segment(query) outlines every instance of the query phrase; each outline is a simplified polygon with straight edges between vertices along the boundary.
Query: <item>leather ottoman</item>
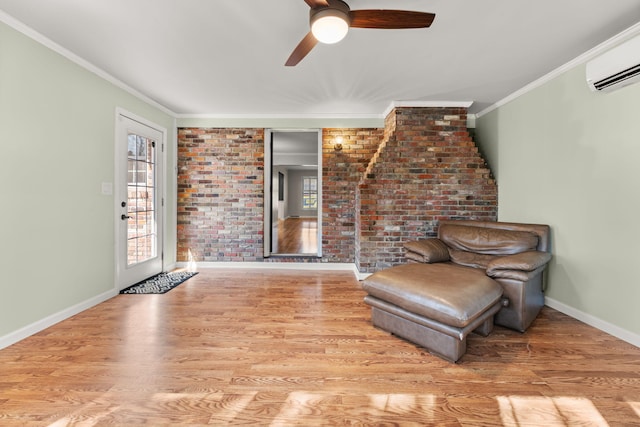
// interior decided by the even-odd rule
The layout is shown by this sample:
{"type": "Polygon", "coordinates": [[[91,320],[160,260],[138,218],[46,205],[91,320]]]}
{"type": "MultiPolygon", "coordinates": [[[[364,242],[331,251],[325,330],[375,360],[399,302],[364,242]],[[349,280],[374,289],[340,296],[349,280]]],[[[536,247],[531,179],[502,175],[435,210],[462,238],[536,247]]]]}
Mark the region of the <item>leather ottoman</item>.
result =
{"type": "Polygon", "coordinates": [[[502,287],[481,270],[444,263],[427,265],[416,263],[396,266],[374,273],[363,281],[363,287],[368,293],[364,301],[372,307],[372,324],[377,327],[422,346],[430,352],[455,363],[466,351],[466,336],[473,331],[485,336],[493,330],[493,316],[501,307],[502,287]]]}

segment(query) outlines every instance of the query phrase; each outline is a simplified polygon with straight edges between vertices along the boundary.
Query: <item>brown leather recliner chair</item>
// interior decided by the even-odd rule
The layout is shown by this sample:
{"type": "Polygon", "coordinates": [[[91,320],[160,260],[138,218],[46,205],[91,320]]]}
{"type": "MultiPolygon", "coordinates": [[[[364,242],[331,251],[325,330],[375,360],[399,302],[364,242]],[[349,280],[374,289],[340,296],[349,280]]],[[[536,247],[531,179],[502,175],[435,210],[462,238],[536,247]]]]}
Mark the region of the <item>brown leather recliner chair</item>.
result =
{"type": "Polygon", "coordinates": [[[363,287],[368,293],[364,300],[372,309],[371,318],[373,325],[425,347],[429,351],[455,363],[466,351],[466,337],[471,331],[485,336],[491,333],[494,323],[524,332],[534,320],[544,303],[543,288],[543,272],[550,259],[549,227],[545,225],[462,220],[439,222],[438,237],[405,243],[409,262],[376,272],[363,281],[363,287]]]}
{"type": "Polygon", "coordinates": [[[543,283],[543,272],[551,258],[550,249],[550,230],[548,225],[464,220],[440,220],[437,238],[409,242],[405,244],[407,251],[406,256],[410,261],[425,263],[443,262],[485,270],[486,275],[498,282],[503,288],[503,306],[494,318],[494,323],[523,332],[530,326],[544,304],[543,283]]]}

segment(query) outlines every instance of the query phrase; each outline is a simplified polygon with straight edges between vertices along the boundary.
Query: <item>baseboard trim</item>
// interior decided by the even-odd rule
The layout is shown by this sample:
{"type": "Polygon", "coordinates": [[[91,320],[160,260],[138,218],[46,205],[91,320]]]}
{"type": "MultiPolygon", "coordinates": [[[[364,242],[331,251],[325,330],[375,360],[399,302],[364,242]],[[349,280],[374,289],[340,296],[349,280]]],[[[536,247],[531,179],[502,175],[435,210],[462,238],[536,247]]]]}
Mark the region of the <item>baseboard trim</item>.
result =
{"type": "Polygon", "coordinates": [[[634,333],[619,327],[589,314],[581,311],[549,297],[545,297],[545,305],[550,307],[582,322],[588,325],[596,328],[611,335],[637,347],[640,347],[640,335],[634,333]]]}
{"type": "Polygon", "coordinates": [[[181,262],[177,262],[175,268],[188,268],[196,270],[201,269],[222,269],[226,268],[235,269],[277,269],[296,270],[319,271],[352,271],[359,279],[360,275],[354,263],[345,263],[295,262],[201,262],[195,263],[181,262]]]}
{"type": "Polygon", "coordinates": [[[359,281],[363,281],[364,280],[372,274],[374,273],[369,273],[363,272],[365,273],[358,272],[357,275],[359,281]]]}
{"type": "Polygon", "coordinates": [[[119,294],[115,289],[108,291],[70,307],[46,317],[8,334],[0,337],[0,349],[5,348],[58,323],[94,306],[103,302],[119,294]]]}

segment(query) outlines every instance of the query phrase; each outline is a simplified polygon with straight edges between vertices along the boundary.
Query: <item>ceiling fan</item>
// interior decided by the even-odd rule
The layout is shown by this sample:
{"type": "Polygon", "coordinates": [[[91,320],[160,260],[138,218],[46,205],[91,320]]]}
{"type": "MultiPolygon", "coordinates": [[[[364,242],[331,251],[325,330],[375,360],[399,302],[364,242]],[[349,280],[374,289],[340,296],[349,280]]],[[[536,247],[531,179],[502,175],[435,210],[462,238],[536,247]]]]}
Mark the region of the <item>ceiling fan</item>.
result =
{"type": "Polygon", "coordinates": [[[320,42],[331,44],[339,41],[345,36],[349,28],[394,29],[423,28],[430,27],[436,15],[432,13],[398,10],[384,10],[380,9],[362,10],[351,10],[347,3],[341,0],[303,0],[310,6],[310,22],[311,30],[296,47],[284,65],[289,66],[295,66],[320,42]]]}

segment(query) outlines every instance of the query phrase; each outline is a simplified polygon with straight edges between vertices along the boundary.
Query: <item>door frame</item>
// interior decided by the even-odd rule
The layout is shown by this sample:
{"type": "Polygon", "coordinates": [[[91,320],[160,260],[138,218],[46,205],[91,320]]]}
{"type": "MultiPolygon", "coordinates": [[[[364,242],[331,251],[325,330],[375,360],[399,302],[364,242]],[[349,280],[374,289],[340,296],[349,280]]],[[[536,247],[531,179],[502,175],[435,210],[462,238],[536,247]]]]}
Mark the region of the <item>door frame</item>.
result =
{"type": "Polygon", "coordinates": [[[116,107],[115,116],[115,155],[114,162],[115,166],[114,177],[114,244],[115,267],[114,286],[118,291],[128,286],[165,270],[164,247],[166,239],[165,232],[167,173],[166,157],[167,138],[168,134],[167,129],[145,118],[119,107],[116,107]],[[161,137],[160,146],[156,150],[155,168],[156,172],[155,186],[156,190],[156,213],[157,241],[160,270],[145,271],[145,277],[137,277],[133,283],[123,282],[122,273],[127,269],[126,262],[122,266],[120,251],[124,244],[120,228],[122,221],[121,216],[124,211],[120,201],[127,199],[126,189],[123,195],[123,189],[127,185],[121,181],[126,180],[127,162],[122,162],[122,143],[120,139],[125,130],[122,118],[131,120],[160,133],[161,137]]]}
{"type": "Polygon", "coordinates": [[[273,159],[272,150],[272,137],[273,133],[293,132],[303,132],[316,133],[318,138],[317,147],[317,158],[318,196],[317,223],[317,257],[322,258],[322,162],[323,134],[321,128],[290,129],[268,128],[264,132],[264,202],[263,237],[264,257],[267,258],[272,255],[271,249],[272,229],[272,200],[273,190],[272,163],[273,159]]]}

